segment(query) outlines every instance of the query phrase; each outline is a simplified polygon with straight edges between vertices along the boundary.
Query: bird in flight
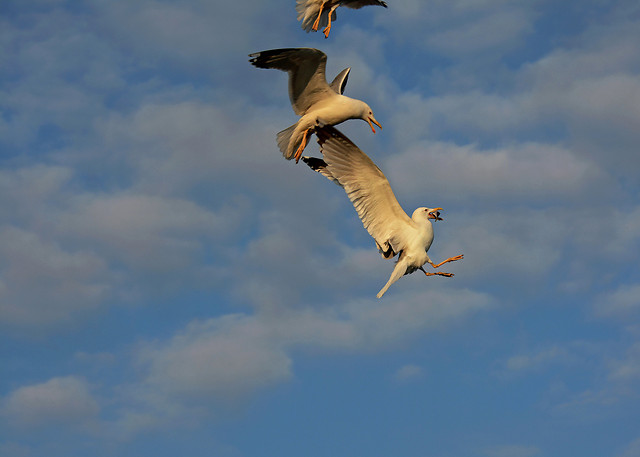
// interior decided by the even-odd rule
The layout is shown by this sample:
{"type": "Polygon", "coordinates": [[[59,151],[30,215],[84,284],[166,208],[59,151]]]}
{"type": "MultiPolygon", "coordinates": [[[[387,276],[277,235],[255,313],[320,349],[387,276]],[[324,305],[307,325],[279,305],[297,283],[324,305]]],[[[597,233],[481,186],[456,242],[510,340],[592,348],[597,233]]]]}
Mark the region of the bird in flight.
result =
{"type": "Polygon", "coordinates": [[[365,6],[372,5],[387,7],[386,2],[379,0],[297,0],[296,10],[298,14],[298,20],[302,22],[302,27],[306,32],[317,31],[319,27],[324,27],[323,33],[327,39],[331,29],[332,21],[336,20],[337,16],[335,11],[338,7],[343,6],[354,9],[359,9],[365,6]]]}
{"type": "Polygon", "coordinates": [[[275,68],[289,73],[289,96],[294,112],[301,117],[296,123],[277,134],[277,145],[287,160],[295,159],[297,164],[311,136],[317,127],[336,125],[348,119],[362,119],[368,123],[373,133],[375,133],[374,124],[382,128],[375,118],[371,109],[365,102],[342,95],[348,78],[349,68],[344,70],[329,84],[326,79],[325,72],[327,57],[321,50],[310,48],[289,48],[268,50],[249,55],[251,64],[259,68],[275,68]]]}
{"type": "Polygon", "coordinates": [[[359,216],[365,228],[374,239],[377,247],[383,258],[388,259],[398,255],[395,267],[388,281],[376,296],[380,299],[390,286],[404,275],[420,270],[427,276],[440,276],[453,277],[452,273],[424,271],[423,265],[429,264],[435,269],[446,263],[463,259],[463,254],[451,257],[437,264],[432,261],[427,253],[434,239],[434,234],[431,220],[439,221],[442,208],[419,207],[410,218],[399,204],[385,176],[370,158],[345,136],[335,128],[327,126],[317,129],[316,133],[323,158],[303,157],[303,161],[313,169],[343,187],[359,216]]]}

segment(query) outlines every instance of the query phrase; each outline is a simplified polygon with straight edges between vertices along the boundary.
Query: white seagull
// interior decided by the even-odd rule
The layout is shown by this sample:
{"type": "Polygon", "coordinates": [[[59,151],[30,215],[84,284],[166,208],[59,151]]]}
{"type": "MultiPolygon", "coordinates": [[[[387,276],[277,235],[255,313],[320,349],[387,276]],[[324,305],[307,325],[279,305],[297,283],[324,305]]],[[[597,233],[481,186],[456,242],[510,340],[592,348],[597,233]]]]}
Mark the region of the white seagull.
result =
{"type": "Polygon", "coordinates": [[[302,27],[306,32],[317,31],[319,26],[325,27],[323,31],[325,38],[328,38],[331,28],[331,23],[336,20],[336,10],[339,6],[343,6],[354,9],[358,9],[370,5],[375,5],[387,7],[386,2],[379,0],[297,0],[296,10],[298,14],[298,20],[302,22],[302,27]]]}
{"type": "Polygon", "coordinates": [[[385,176],[370,158],[345,136],[334,127],[324,127],[316,131],[322,154],[324,159],[303,157],[303,161],[313,169],[343,187],[359,216],[365,228],[374,239],[377,247],[383,258],[388,259],[399,254],[395,267],[388,281],[376,296],[381,298],[389,287],[402,276],[420,270],[428,276],[437,275],[451,277],[453,273],[435,272],[427,272],[421,267],[428,262],[434,269],[446,263],[462,259],[463,255],[454,256],[436,264],[429,257],[427,253],[434,239],[434,233],[430,219],[441,220],[440,214],[441,208],[419,207],[409,218],[398,202],[385,176]]]}
{"type": "Polygon", "coordinates": [[[301,117],[297,123],[277,134],[277,142],[280,150],[288,161],[295,157],[297,163],[311,135],[317,127],[338,124],[348,119],[364,119],[375,133],[374,124],[382,128],[373,115],[371,108],[364,102],[342,95],[347,81],[350,68],[343,70],[329,86],[326,80],[325,71],[327,56],[321,50],[310,48],[288,48],[269,50],[250,54],[250,63],[259,68],[273,68],[288,72],[289,76],[289,95],[293,110],[301,117]]]}

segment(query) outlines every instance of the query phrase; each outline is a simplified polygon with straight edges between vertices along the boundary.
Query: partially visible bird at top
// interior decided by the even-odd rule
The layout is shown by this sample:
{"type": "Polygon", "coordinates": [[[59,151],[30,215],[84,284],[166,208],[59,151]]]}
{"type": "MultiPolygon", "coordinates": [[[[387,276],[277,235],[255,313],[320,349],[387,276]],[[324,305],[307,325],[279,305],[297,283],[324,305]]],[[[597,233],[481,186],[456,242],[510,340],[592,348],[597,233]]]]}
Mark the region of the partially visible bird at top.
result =
{"type": "Polygon", "coordinates": [[[289,96],[294,112],[301,117],[298,122],[277,134],[277,145],[287,160],[295,159],[297,163],[308,142],[309,138],[318,127],[338,124],[348,119],[361,119],[367,122],[375,134],[374,124],[381,128],[370,107],[362,101],[342,95],[347,82],[350,68],[345,69],[328,85],[325,74],[327,55],[320,50],[311,48],[288,48],[268,50],[249,55],[251,64],[259,68],[273,68],[288,72],[289,76],[289,96]]]}
{"type": "Polygon", "coordinates": [[[452,273],[424,271],[423,265],[427,263],[436,268],[446,263],[463,259],[463,254],[451,257],[437,264],[432,261],[427,253],[434,239],[434,234],[431,220],[437,221],[442,219],[440,215],[441,208],[421,207],[415,210],[410,218],[399,204],[385,176],[370,158],[345,136],[334,127],[323,127],[316,131],[323,158],[303,157],[303,161],[313,169],[343,187],[359,216],[365,228],[374,239],[377,247],[383,258],[388,259],[398,255],[395,267],[388,281],[378,293],[376,298],[381,298],[390,286],[404,275],[420,270],[427,276],[437,275],[451,277],[452,273]]]}
{"type": "Polygon", "coordinates": [[[386,8],[387,4],[381,0],[297,0],[296,9],[298,16],[298,20],[302,22],[302,27],[306,32],[317,31],[319,27],[324,27],[323,33],[327,39],[331,29],[332,21],[336,20],[337,16],[335,11],[338,7],[343,6],[354,9],[359,9],[365,6],[374,5],[382,6],[386,8]]]}

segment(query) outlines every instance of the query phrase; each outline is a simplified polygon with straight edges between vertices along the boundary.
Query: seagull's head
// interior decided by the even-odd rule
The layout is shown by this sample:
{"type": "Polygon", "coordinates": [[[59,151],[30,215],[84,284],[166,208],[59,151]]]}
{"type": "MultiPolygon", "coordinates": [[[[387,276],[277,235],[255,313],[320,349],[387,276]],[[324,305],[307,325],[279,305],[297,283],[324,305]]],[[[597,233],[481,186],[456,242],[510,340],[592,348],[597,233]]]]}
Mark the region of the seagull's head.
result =
{"type": "Polygon", "coordinates": [[[373,133],[376,133],[375,129],[373,124],[377,125],[381,129],[383,129],[381,125],[375,118],[371,109],[367,104],[363,102],[362,107],[360,114],[360,118],[368,123],[373,133]]]}
{"type": "Polygon", "coordinates": [[[440,216],[440,212],[444,209],[439,207],[437,208],[432,208],[422,207],[415,210],[412,216],[412,219],[416,220],[416,217],[421,218],[425,218],[428,220],[432,219],[436,221],[443,220],[440,216]]]}

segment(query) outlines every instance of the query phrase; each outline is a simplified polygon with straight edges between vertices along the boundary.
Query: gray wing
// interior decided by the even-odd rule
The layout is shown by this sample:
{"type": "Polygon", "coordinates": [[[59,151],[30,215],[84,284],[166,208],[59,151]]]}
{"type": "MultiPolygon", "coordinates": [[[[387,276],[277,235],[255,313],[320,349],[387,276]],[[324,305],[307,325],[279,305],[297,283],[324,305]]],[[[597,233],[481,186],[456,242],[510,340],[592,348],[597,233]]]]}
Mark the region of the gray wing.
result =
{"type": "Polygon", "coordinates": [[[309,107],[326,97],[335,95],[334,90],[328,85],[325,75],[325,71],[327,56],[321,50],[310,48],[287,48],[283,49],[276,49],[250,54],[250,63],[259,68],[273,68],[288,72],[289,76],[289,97],[295,113],[302,116],[309,107]]]}
{"type": "Polygon", "coordinates": [[[348,80],[349,73],[351,68],[349,67],[343,70],[335,77],[330,86],[335,92],[341,95],[343,94],[348,80]]]}
{"type": "Polygon", "coordinates": [[[412,235],[415,230],[415,224],[399,204],[385,176],[372,160],[344,135],[329,125],[316,130],[325,165],[316,162],[320,172],[343,187],[359,216],[365,228],[374,239],[384,258],[391,257],[403,249],[407,242],[407,237],[412,235]]]}

